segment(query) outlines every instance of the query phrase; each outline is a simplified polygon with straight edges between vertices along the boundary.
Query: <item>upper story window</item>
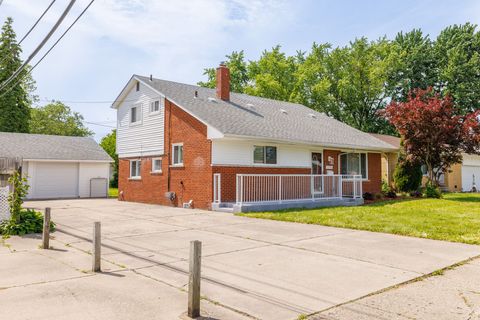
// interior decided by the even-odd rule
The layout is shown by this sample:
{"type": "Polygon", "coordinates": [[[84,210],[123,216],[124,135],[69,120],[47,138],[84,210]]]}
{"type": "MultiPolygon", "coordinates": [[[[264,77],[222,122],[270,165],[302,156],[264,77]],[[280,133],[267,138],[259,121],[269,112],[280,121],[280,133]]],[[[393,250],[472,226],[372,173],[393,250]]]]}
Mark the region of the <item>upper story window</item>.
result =
{"type": "Polygon", "coordinates": [[[152,173],[161,173],[162,171],[162,158],[153,158],[152,161],[152,173]]]}
{"type": "Polygon", "coordinates": [[[172,144],[172,164],[175,166],[182,166],[183,164],[183,143],[175,143],[177,144],[172,144]]]}
{"type": "Polygon", "coordinates": [[[138,123],[141,121],[141,105],[136,105],[130,108],[130,122],[131,124],[138,123]]]}
{"type": "Polygon", "coordinates": [[[141,160],[130,160],[130,178],[133,179],[140,179],[141,177],[141,160]]]}
{"type": "Polygon", "coordinates": [[[155,100],[150,103],[150,113],[155,114],[160,112],[161,105],[161,101],[159,100],[155,100]]]}
{"type": "Polygon", "coordinates": [[[367,157],[366,153],[345,153],[340,155],[340,173],[343,175],[361,175],[363,179],[368,179],[367,168],[367,157]]]}
{"type": "Polygon", "coordinates": [[[137,92],[140,91],[140,82],[137,81],[136,84],[136,90],[137,92]]]}
{"type": "Polygon", "coordinates": [[[277,147],[271,146],[255,146],[254,149],[254,153],[253,155],[254,159],[254,163],[259,164],[276,164],[277,162],[277,147]]]}

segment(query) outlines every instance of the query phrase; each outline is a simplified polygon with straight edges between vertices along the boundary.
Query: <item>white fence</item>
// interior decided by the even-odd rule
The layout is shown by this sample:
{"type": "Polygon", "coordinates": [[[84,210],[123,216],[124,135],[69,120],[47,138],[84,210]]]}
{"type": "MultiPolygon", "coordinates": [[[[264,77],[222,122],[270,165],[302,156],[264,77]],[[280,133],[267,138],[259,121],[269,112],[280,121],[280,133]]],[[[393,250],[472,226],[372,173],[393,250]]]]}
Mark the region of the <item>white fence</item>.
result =
{"type": "Polygon", "coordinates": [[[9,192],[9,188],[8,186],[6,187],[0,187],[0,221],[2,221],[10,219],[10,215],[8,199],[9,192]]]}
{"type": "Polygon", "coordinates": [[[362,198],[362,177],[359,175],[332,175],[286,174],[236,174],[236,203],[240,204],[244,203],[275,202],[279,203],[291,201],[297,201],[329,199],[354,198],[362,198]]]}

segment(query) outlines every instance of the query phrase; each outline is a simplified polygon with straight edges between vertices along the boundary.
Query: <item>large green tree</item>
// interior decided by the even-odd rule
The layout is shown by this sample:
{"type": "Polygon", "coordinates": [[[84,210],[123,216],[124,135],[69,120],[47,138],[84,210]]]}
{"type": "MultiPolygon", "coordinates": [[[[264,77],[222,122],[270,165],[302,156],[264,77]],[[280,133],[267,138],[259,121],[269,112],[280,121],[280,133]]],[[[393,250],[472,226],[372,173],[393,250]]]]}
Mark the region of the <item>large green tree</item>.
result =
{"type": "MultiPolygon", "coordinates": [[[[230,88],[232,92],[243,93],[247,84],[249,80],[247,68],[247,62],[245,61],[244,52],[242,51],[238,52],[234,51],[230,55],[226,55],[226,59],[225,63],[228,67],[230,71],[230,75],[231,79],[230,84],[230,88]]],[[[212,88],[216,88],[216,68],[204,68],[204,73],[207,77],[207,82],[199,82],[198,85],[205,87],[212,88]]]]}
{"type": "Polygon", "coordinates": [[[288,56],[282,51],[279,45],[269,51],[265,50],[258,61],[250,61],[248,68],[248,75],[252,82],[246,87],[245,92],[251,95],[259,96],[284,101],[291,101],[293,98],[293,94],[296,82],[296,72],[300,63],[303,62],[303,54],[300,53],[296,56],[288,56]]]}
{"type": "Polygon", "coordinates": [[[476,31],[477,26],[469,23],[462,25],[455,25],[445,28],[438,36],[434,44],[434,56],[438,66],[438,77],[437,82],[434,87],[445,96],[450,95],[453,99],[454,105],[464,113],[472,112],[480,108],[480,32],[476,31]]]}
{"type": "Polygon", "coordinates": [[[31,109],[31,117],[29,125],[30,129],[30,133],[55,135],[72,136],[90,136],[94,133],[88,129],[83,123],[83,117],[80,113],[72,111],[70,108],[61,102],[57,101],[53,101],[53,102],[42,107],[34,108],[31,109]]]}
{"type": "MultiPolygon", "coordinates": [[[[17,78],[10,83],[7,87],[0,90],[0,131],[13,132],[29,132],[28,126],[30,115],[30,107],[32,97],[28,94],[34,90],[34,82],[27,72],[28,67],[21,72],[17,78]]],[[[21,49],[16,40],[16,35],[12,27],[13,19],[9,17],[4,24],[0,36],[0,84],[4,83],[22,64],[22,60],[20,59],[21,49]]]]}
{"type": "Polygon", "coordinates": [[[419,88],[424,90],[434,85],[437,78],[437,74],[436,61],[433,50],[433,43],[428,36],[424,36],[420,29],[415,29],[410,32],[405,33],[399,32],[392,43],[391,54],[391,63],[388,72],[387,84],[386,88],[388,96],[397,101],[406,101],[410,92],[415,89],[419,88]]]}
{"type": "Polygon", "coordinates": [[[118,187],[118,166],[119,162],[117,153],[116,152],[116,130],[111,130],[113,131],[101,139],[100,146],[109,154],[112,159],[114,159],[113,172],[113,178],[110,182],[110,186],[115,188],[118,187]]]}

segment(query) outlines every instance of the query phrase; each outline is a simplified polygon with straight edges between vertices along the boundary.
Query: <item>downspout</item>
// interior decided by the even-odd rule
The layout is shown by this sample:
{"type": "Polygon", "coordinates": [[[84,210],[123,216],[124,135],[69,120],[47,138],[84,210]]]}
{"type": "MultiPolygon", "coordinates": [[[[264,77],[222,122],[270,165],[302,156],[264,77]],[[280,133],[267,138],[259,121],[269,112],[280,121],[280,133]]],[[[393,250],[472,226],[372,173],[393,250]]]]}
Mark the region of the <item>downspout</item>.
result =
{"type": "Polygon", "coordinates": [[[171,102],[167,100],[168,102],[169,109],[168,120],[168,138],[167,151],[168,149],[167,156],[167,165],[168,163],[167,170],[167,191],[170,192],[170,184],[171,184],[170,180],[171,180],[170,176],[171,172],[170,173],[171,149],[171,125],[172,111],[172,107],[171,102]]]}

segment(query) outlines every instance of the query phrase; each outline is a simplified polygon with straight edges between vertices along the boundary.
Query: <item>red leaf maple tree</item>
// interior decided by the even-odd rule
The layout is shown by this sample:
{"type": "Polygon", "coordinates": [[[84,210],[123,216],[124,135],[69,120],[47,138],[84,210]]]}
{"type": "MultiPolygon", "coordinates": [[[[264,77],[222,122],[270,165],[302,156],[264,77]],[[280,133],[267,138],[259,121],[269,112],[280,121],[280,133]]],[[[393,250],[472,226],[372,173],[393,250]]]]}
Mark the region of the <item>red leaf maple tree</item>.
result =
{"type": "Polygon", "coordinates": [[[427,168],[429,181],[437,185],[441,174],[447,172],[452,165],[462,161],[462,153],[480,154],[480,109],[475,112],[463,115],[454,106],[450,96],[442,97],[430,88],[425,90],[417,89],[411,92],[406,102],[392,101],[384,111],[384,115],[388,120],[398,131],[402,137],[407,159],[419,163],[425,164],[427,168]]]}

